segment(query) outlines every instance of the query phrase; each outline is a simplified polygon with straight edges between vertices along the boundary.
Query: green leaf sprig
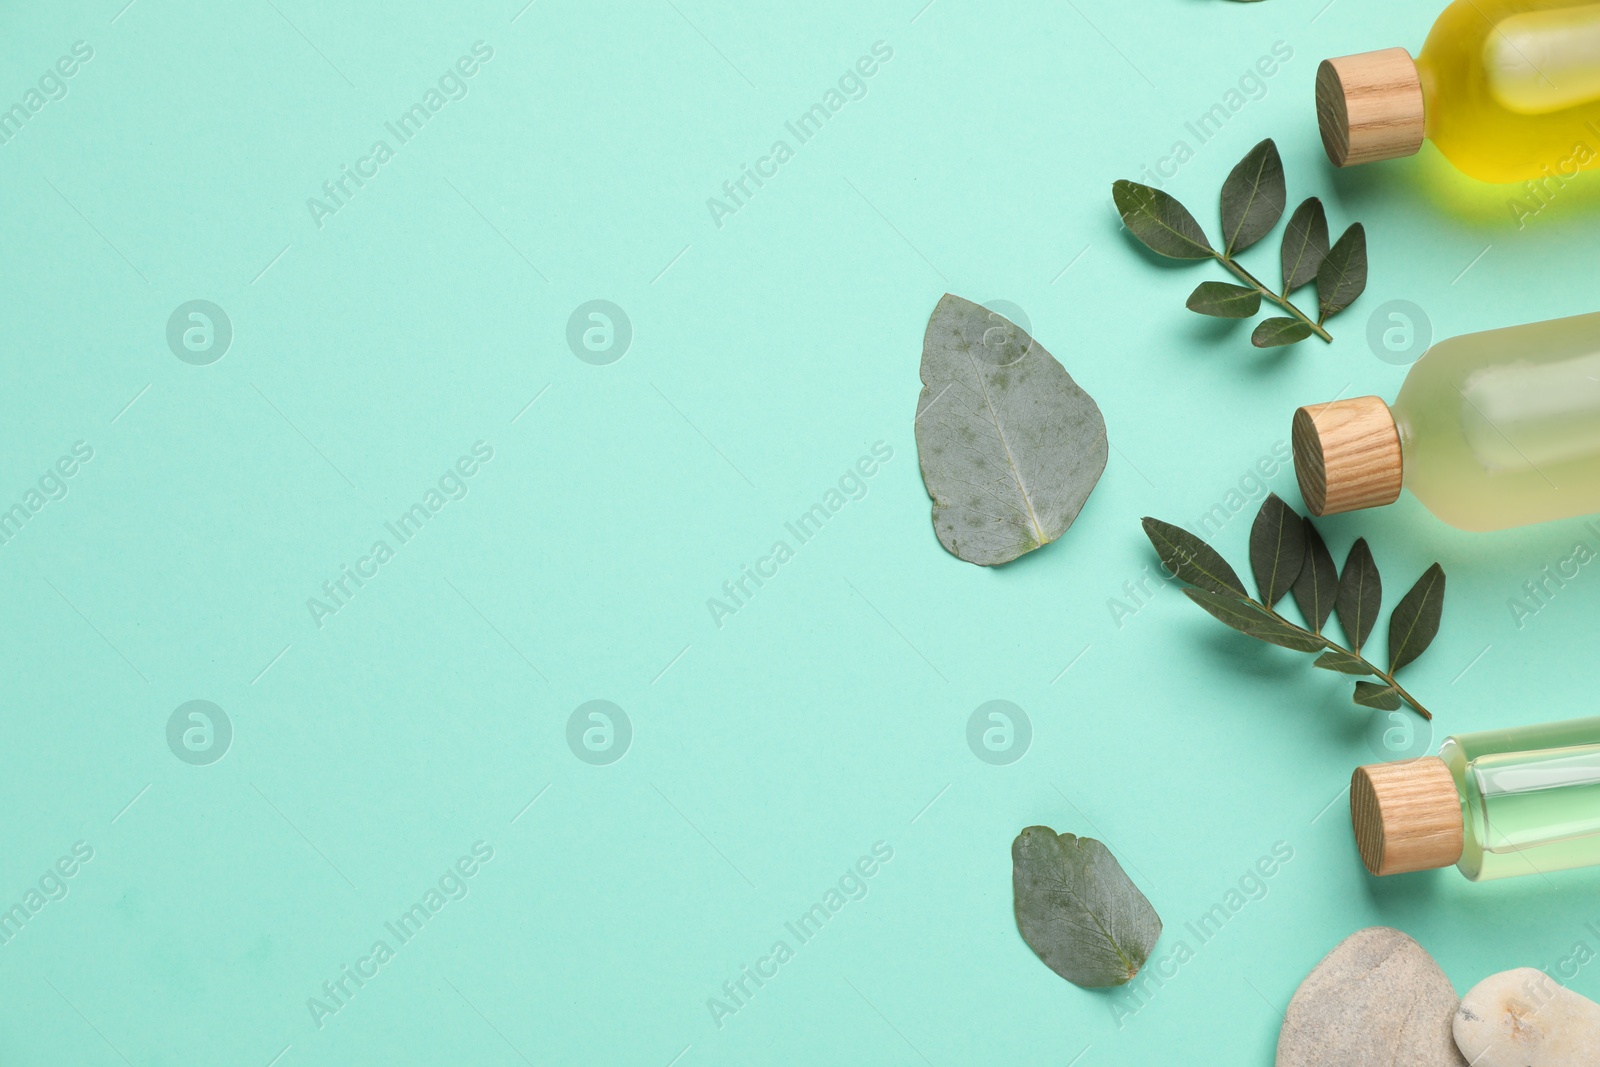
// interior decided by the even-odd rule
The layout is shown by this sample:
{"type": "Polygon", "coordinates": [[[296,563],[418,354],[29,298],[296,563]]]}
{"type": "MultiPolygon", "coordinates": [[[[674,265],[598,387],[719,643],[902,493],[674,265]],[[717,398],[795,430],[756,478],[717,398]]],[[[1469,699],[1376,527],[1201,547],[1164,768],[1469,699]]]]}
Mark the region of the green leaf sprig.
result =
{"type": "Polygon", "coordinates": [[[1382,710],[1397,710],[1405,703],[1426,720],[1432,714],[1396,681],[1393,674],[1422,655],[1439,631],[1446,579],[1438,562],[1431,565],[1394,608],[1389,621],[1387,670],[1362,655],[1380,613],[1383,592],[1379,573],[1365,539],[1354,542],[1341,574],[1316,528],[1274,494],[1268,494],[1250,532],[1250,560],[1261,599],[1252,598],[1231,566],[1202,539],[1182,528],[1146,516],[1141,524],[1167,571],[1188,584],[1182,591],[1202,608],[1227,625],[1259,640],[1299,651],[1320,653],[1313,666],[1379,680],[1355,682],[1354,703],[1382,710]],[[1290,593],[1305,622],[1300,626],[1283,617],[1274,606],[1290,593]],[[1336,643],[1322,628],[1333,613],[1337,615],[1349,647],[1336,643]]]}
{"type": "Polygon", "coordinates": [[[1258,143],[1230,173],[1221,190],[1222,248],[1214,248],[1191,213],[1179,201],[1159,189],[1123,179],[1112,183],[1113,199],[1127,229],[1154,253],[1181,260],[1214,259],[1245,284],[1216,281],[1203,282],[1190,294],[1186,306],[1197,313],[1215,317],[1242,319],[1256,315],[1264,298],[1289,314],[1263,319],[1252,332],[1251,343],[1260,349],[1294,344],[1314,334],[1326,342],[1333,340],[1323,323],[1358,299],[1367,282],[1367,250],[1363,225],[1355,222],[1330,247],[1328,222],[1321,200],[1311,196],[1294,210],[1285,229],[1280,250],[1282,288],[1274,292],[1237,261],[1236,255],[1265,237],[1281,218],[1287,200],[1282,160],[1271,138],[1258,143]],[[1315,320],[1290,301],[1290,293],[1315,281],[1318,302],[1315,320]]]}

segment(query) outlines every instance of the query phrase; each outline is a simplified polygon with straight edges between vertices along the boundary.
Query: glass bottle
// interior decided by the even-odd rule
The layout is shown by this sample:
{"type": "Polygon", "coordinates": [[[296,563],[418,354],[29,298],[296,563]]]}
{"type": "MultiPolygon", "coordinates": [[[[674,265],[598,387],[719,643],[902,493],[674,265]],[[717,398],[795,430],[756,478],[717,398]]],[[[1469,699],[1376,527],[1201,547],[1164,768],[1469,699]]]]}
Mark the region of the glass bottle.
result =
{"type": "Polygon", "coordinates": [[[1325,148],[1336,167],[1414,154],[1426,135],[1460,171],[1484,181],[1504,183],[1546,178],[1563,181],[1600,159],[1600,4],[1558,0],[1456,0],[1439,16],[1415,60],[1401,47],[1324,60],[1315,79],[1317,110],[1325,148]]]}
{"type": "Polygon", "coordinates": [[[1404,484],[1437,517],[1462,529],[1484,531],[1600,512],[1600,312],[1459,336],[1436,343],[1412,366],[1393,405],[1371,395],[1303,407],[1294,414],[1291,436],[1297,477],[1307,508],[1316,516],[1393,503],[1404,484]]]}
{"type": "Polygon", "coordinates": [[[1359,767],[1352,776],[1351,817],[1360,856],[1371,874],[1384,875],[1456,865],[1463,875],[1474,881],[1600,865],[1600,717],[1446,737],[1437,756],[1359,767]]]}

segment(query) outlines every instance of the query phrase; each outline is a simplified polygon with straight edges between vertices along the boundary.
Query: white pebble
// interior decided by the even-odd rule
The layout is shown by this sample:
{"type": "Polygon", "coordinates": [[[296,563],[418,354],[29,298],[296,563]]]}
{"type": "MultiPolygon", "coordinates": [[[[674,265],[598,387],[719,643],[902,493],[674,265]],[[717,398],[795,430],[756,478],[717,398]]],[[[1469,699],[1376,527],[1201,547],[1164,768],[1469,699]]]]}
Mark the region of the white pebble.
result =
{"type": "Polygon", "coordinates": [[[1462,998],[1453,1023],[1453,1034],[1460,1051],[1474,1067],[1572,1067],[1600,1064],[1600,1005],[1569,990],[1534,968],[1518,968],[1485,978],[1462,998]]]}

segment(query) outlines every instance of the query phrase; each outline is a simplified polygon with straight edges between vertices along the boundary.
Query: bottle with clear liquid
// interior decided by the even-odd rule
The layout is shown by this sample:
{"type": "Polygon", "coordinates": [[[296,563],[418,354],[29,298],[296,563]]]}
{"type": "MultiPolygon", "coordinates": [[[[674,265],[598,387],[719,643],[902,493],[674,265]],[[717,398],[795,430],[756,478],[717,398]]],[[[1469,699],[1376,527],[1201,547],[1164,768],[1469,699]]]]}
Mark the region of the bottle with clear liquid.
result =
{"type": "Polygon", "coordinates": [[[1439,16],[1415,60],[1401,47],[1328,59],[1319,66],[1316,82],[1317,111],[1325,148],[1336,167],[1414,154],[1426,136],[1460,171],[1483,181],[1504,183],[1553,178],[1562,182],[1600,160],[1600,4],[1560,0],[1456,0],[1439,16]]]}
{"type": "Polygon", "coordinates": [[[1351,783],[1351,817],[1360,856],[1371,874],[1388,875],[1453,865],[1474,881],[1600,865],[1600,717],[1462,735],[1445,739],[1437,756],[1359,767],[1351,783]]]}
{"type": "Polygon", "coordinates": [[[1438,518],[1465,530],[1487,531],[1600,512],[1600,312],[1459,336],[1436,343],[1412,366],[1393,404],[1368,396],[1303,407],[1295,412],[1291,434],[1297,478],[1308,510],[1318,516],[1393,503],[1404,485],[1438,518]]]}

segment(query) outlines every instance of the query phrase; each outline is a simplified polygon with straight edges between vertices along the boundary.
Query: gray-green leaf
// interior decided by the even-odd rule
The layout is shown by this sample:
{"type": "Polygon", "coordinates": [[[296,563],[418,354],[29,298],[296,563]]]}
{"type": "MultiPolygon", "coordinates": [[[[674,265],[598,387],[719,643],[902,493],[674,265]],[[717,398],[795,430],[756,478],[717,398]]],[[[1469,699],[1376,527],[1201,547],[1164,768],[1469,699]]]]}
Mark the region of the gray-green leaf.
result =
{"type": "Polygon", "coordinates": [[[1113,199],[1123,222],[1132,234],[1153,251],[1172,258],[1185,259],[1200,259],[1212,257],[1213,252],[1199,224],[1181,203],[1163,191],[1127,180],[1118,180],[1113,183],[1113,199]]]}
{"type": "Polygon", "coordinates": [[[1031,826],[1019,833],[1012,846],[1014,910],[1019,933],[1041,961],[1057,974],[1081,987],[1100,988],[1124,985],[1140,971],[1160,935],[1163,926],[1153,907],[1102,842],[1091,838],[1059,833],[1046,826],[1031,826]]]}
{"type": "Polygon", "coordinates": [[[1282,240],[1281,256],[1284,295],[1316,278],[1320,266],[1329,251],[1329,232],[1325,210],[1319,198],[1311,197],[1300,204],[1291,215],[1282,240]]]}
{"type": "Polygon", "coordinates": [[[1274,142],[1269,138],[1257,144],[1230,173],[1221,190],[1221,209],[1225,252],[1229,255],[1249,247],[1268,233],[1281,217],[1285,204],[1286,193],[1282,161],[1274,142]]]}
{"type": "Polygon", "coordinates": [[[1248,597],[1243,583],[1230,565],[1202,539],[1182,528],[1150,517],[1143,517],[1142,526],[1168,573],[1199,588],[1227,596],[1248,597]]]}
{"type": "Polygon", "coordinates": [[[1252,332],[1251,341],[1254,346],[1260,348],[1280,347],[1296,343],[1303,340],[1311,335],[1312,329],[1308,324],[1298,319],[1287,317],[1273,317],[1262,320],[1252,332]]]}
{"type": "Polygon", "coordinates": [[[1309,519],[1303,519],[1306,542],[1306,552],[1301,571],[1292,588],[1293,596],[1309,628],[1319,633],[1333,610],[1338,584],[1338,570],[1322,538],[1309,519]]]}
{"type": "Polygon", "coordinates": [[[1374,673],[1359,657],[1349,655],[1342,651],[1330,650],[1325,652],[1312,662],[1315,667],[1355,675],[1365,675],[1374,673]]]}
{"type": "Polygon", "coordinates": [[[1316,277],[1321,320],[1325,320],[1354,302],[1365,288],[1368,270],[1366,243],[1363,225],[1356,222],[1350,226],[1334,244],[1320,265],[1316,277]]]}
{"type": "Polygon", "coordinates": [[[1382,710],[1398,710],[1402,705],[1402,700],[1396,688],[1392,686],[1363,681],[1357,681],[1352,698],[1356,704],[1382,710]]]}
{"type": "Polygon", "coordinates": [[[1262,602],[1270,606],[1275,605],[1293,586],[1303,567],[1307,547],[1303,519],[1274,493],[1269,493],[1253,523],[1250,539],[1250,560],[1262,602]]]}
{"type": "Polygon", "coordinates": [[[1377,620],[1381,605],[1381,580],[1369,548],[1364,539],[1358,539],[1352,546],[1340,578],[1336,601],[1338,617],[1352,650],[1359,653],[1377,620]]]}
{"type": "Polygon", "coordinates": [[[924,483],[933,502],[932,519],[940,544],[960,559],[985,566],[1003,563],[1059,538],[1073,522],[1104,470],[1108,448],[1104,420],[1097,405],[1052,355],[1015,324],[977,304],[947,293],[932,312],[925,333],[915,434],[924,483]]]}
{"type": "Polygon", "coordinates": [[[1413,661],[1427,648],[1436,635],[1440,624],[1445,588],[1445,576],[1441,566],[1436,561],[1398,603],[1391,616],[1389,632],[1390,674],[1413,661]]]}
{"type": "Polygon", "coordinates": [[[1182,592],[1218,620],[1243,633],[1268,643],[1304,652],[1314,651],[1325,646],[1321,639],[1287,623],[1267,615],[1247,601],[1211,592],[1207,590],[1185,587],[1182,592]]]}
{"type": "Polygon", "coordinates": [[[1185,306],[1191,311],[1210,316],[1224,318],[1244,318],[1252,316],[1259,310],[1261,299],[1260,293],[1255,289],[1219,281],[1201,282],[1188,298],[1185,306]]]}

